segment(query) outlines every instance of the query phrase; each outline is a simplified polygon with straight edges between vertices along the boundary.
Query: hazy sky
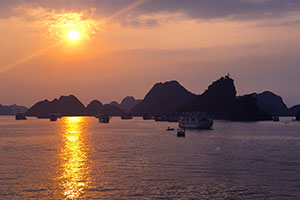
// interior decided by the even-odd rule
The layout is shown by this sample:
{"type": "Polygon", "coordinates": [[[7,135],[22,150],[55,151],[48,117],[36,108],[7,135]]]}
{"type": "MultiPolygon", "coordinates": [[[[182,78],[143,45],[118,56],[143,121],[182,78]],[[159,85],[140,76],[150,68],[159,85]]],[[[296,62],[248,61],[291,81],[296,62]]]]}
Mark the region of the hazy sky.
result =
{"type": "Polygon", "coordinates": [[[270,90],[282,96],[289,106],[300,103],[300,0],[128,0],[0,0],[0,104],[17,104],[30,106],[37,101],[47,98],[52,99],[61,95],[74,94],[86,104],[95,98],[107,103],[113,100],[119,101],[128,94],[142,99],[154,83],[175,79],[190,91],[199,94],[203,92],[211,82],[228,73],[234,78],[239,95],[270,90]],[[75,31],[80,35],[78,41],[70,41],[70,31],[75,31]]]}

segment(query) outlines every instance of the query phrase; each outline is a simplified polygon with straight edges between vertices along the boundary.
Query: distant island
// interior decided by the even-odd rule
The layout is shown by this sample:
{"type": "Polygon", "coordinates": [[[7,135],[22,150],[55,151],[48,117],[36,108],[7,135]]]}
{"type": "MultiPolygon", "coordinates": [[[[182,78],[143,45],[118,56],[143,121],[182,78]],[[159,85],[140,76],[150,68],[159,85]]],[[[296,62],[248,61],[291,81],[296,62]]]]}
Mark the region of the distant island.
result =
{"type": "Polygon", "coordinates": [[[203,111],[217,119],[222,119],[238,121],[250,121],[271,120],[272,116],[258,107],[257,99],[251,95],[246,95],[241,97],[237,97],[234,82],[229,76],[224,76],[212,83],[204,93],[200,95],[196,95],[187,90],[176,81],[172,81],[168,82],[155,84],[145,97],[143,101],[133,108],[130,113],[134,115],[142,115],[147,114],[154,115],[158,115],[162,113],[171,113],[175,112],[179,113],[193,111],[203,111]]]}
{"type": "Polygon", "coordinates": [[[68,95],[70,96],[62,96],[58,99],[55,99],[51,101],[46,100],[38,102],[30,108],[28,110],[25,114],[27,115],[25,116],[37,116],[35,117],[44,116],[49,116],[50,113],[60,113],[64,116],[94,116],[100,113],[112,116],[120,116],[126,113],[121,109],[115,106],[107,104],[103,105],[100,101],[96,100],[93,100],[86,108],[81,102],[78,98],[73,95],[68,95]]]}
{"type": "Polygon", "coordinates": [[[15,115],[19,113],[25,113],[28,109],[28,108],[24,106],[20,106],[15,104],[14,105],[4,106],[0,104],[0,115],[15,115]]]}
{"type": "Polygon", "coordinates": [[[178,82],[174,80],[163,83],[156,83],[145,96],[143,100],[137,100],[131,96],[125,97],[120,104],[114,100],[108,104],[103,104],[98,100],[94,100],[86,106],[74,95],[64,96],[50,101],[46,99],[38,102],[28,109],[25,107],[13,105],[9,107],[0,105],[0,115],[13,115],[19,113],[24,113],[28,116],[46,116],[52,113],[60,113],[64,116],[94,116],[98,114],[103,114],[111,116],[122,116],[126,115],[141,116],[177,115],[184,112],[197,111],[202,111],[216,119],[222,119],[234,121],[252,121],[271,120],[273,116],[296,116],[300,111],[300,105],[296,105],[290,108],[288,108],[281,97],[269,91],[261,93],[254,93],[241,96],[237,96],[236,88],[233,79],[228,76],[224,76],[213,82],[206,91],[199,95],[192,93],[185,88],[178,82]]]}
{"type": "Polygon", "coordinates": [[[134,107],[142,101],[143,100],[137,100],[132,96],[128,96],[124,98],[120,104],[116,101],[113,101],[109,104],[115,106],[125,111],[126,112],[128,112],[134,107]]]}
{"type": "Polygon", "coordinates": [[[154,116],[163,113],[170,113],[178,111],[179,109],[188,104],[194,99],[198,96],[194,94],[187,90],[181,85],[176,81],[171,81],[169,82],[161,83],[157,83],[153,86],[140,103],[135,106],[130,110],[130,114],[137,116],[141,116],[146,114],[154,116]]]}
{"type": "Polygon", "coordinates": [[[233,79],[228,76],[225,76],[213,82],[203,94],[199,95],[194,94],[187,90],[176,81],[171,81],[163,83],[156,83],[146,95],[142,102],[133,108],[130,113],[137,116],[148,114],[155,116],[155,115],[186,112],[191,111],[203,111],[217,119],[223,119],[235,121],[250,121],[271,120],[273,116],[295,116],[298,111],[300,111],[300,104],[291,108],[287,108],[281,97],[271,92],[267,91],[260,94],[255,93],[242,96],[236,96],[236,90],[233,79]]]}

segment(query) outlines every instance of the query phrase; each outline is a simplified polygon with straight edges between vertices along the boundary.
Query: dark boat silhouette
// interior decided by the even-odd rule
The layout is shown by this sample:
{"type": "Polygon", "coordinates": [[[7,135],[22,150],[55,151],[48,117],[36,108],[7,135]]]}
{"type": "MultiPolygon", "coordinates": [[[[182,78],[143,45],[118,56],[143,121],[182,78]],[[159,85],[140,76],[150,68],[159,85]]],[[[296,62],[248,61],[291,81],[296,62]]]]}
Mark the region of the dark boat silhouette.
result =
{"type": "Polygon", "coordinates": [[[27,119],[24,113],[18,113],[17,115],[16,113],[15,119],[18,120],[27,120],[27,119]]]}
{"type": "Polygon", "coordinates": [[[168,121],[168,117],[165,115],[157,115],[159,116],[155,116],[154,119],[155,121],[160,122],[167,122],[168,121]]]}
{"type": "Polygon", "coordinates": [[[168,126],[167,131],[174,131],[176,129],[169,127],[168,126]]]}
{"type": "Polygon", "coordinates": [[[55,122],[53,121],[57,121],[58,115],[56,113],[52,113],[51,115],[50,113],[49,119],[50,117],[50,121],[55,122]]]}
{"type": "Polygon", "coordinates": [[[100,124],[101,123],[109,123],[110,119],[111,118],[107,115],[97,115],[96,118],[98,118],[100,124]]]}
{"type": "Polygon", "coordinates": [[[272,116],[272,120],[275,122],[279,122],[280,120],[281,119],[277,116],[272,116]]]}
{"type": "Polygon", "coordinates": [[[177,137],[185,137],[185,129],[184,128],[181,128],[177,129],[177,137]]]}
{"type": "Polygon", "coordinates": [[[121,119],[125,120],[129,120],[134,118],[130,115],[123,115],[122,114],[121,119]]]}
{"type": "Polygon", "coordinates": [[[153,118],[153,117],[147,114],[144,114],[143,116],[143,120],[152,120],[153,118]]]}

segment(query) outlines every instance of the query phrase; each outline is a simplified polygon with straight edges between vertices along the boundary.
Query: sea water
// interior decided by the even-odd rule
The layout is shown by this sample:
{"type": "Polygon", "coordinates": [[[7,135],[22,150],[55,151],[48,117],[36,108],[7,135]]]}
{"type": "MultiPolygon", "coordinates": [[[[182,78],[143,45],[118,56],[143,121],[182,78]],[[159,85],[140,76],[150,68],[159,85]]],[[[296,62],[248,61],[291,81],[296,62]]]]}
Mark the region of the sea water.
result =
{"type": "Polygon", "coordinates": [[[117,117],[112,118],[109,124],[101,124],[95,117],[65,117],[54,122],[44,119],[29,118],[25,121],[15,121],[13,117],[0,117],[0,199],[103,199],[107,200],[114,199],[300,199],[300,124],[288,118],[282,118],[280,122],[262,122],[244,123],[220,121],[215,121],[213,130],[186,130],[186,138],[177,138],[176,131],[166,131],[167,127],[177,128],[177,123],[145,121],[138,117],[131,120],[122,120],[117,117]]]}

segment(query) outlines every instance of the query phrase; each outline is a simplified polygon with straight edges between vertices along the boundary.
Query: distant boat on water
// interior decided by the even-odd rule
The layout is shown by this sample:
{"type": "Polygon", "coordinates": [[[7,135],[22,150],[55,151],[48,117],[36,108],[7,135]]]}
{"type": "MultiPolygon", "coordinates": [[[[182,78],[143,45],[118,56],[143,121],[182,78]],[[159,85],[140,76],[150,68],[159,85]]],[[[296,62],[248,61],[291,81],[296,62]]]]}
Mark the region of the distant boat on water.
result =
{"type": "Polygon", "coordinates": [[[157,115],[159,116],[155,116],[154,119],[155,121],[162,122],[167,122],[168,120],[168,116],[166,115],[157,115]]]}
{"type": "Polygon", "coordinates": [[[179,127],[181,128],[200,129],[209,129],[212,127],[213,123],[213,119],[207,116],[206,113],[202,112],[189,112],[187,113],[183,113],[179,118],[179,127]]]}
{"type": "Polygon", "coordinates": [[[97,115],[96,118],[98,118],[100,124],[101,123],[109,123],[110,119],[110,117],[106,115],[97,115]]]}
{"type": "Polygon", "coordinates": [[[185,137],[185,129],[184,128],[181,128],[177,129],[177,137],[185,137]]]}
{"type": "Polygon", "coordinates": [[[121,118],[123,120],[129,120],[134,118],[130,115],[122,115],[121,118]]]}
{"type": "Polygon", "coordinates": [[[143,120],[152,120],[154,118],[148,114],[144,114],[143,116],[143,120]]]}
{"type": "Polygon", "coordinates": [[[50,121],[55,122],[53,121],[57,121],[58,115],[57,116],[54,112],[52,115],[51,113],[49,119],[50,117],[50,121]]]}
{"type": "Polygon", "coordinates": [[[24,113],[18,113],[17,115],[16,113],[15,119],[18,120],[27,120],[27,119],[24,113]]]}
{"type": "Polygon", "coordinates": [[[275,122],[279,122],[280,120],[281,119],[277,116],[272,116],[272,120],[275,122]]]}
{"type": "Polygon", "coordinates": [[[176,129],[169,127],[168,126],[167,131],[174,131],[176,129]]]}

